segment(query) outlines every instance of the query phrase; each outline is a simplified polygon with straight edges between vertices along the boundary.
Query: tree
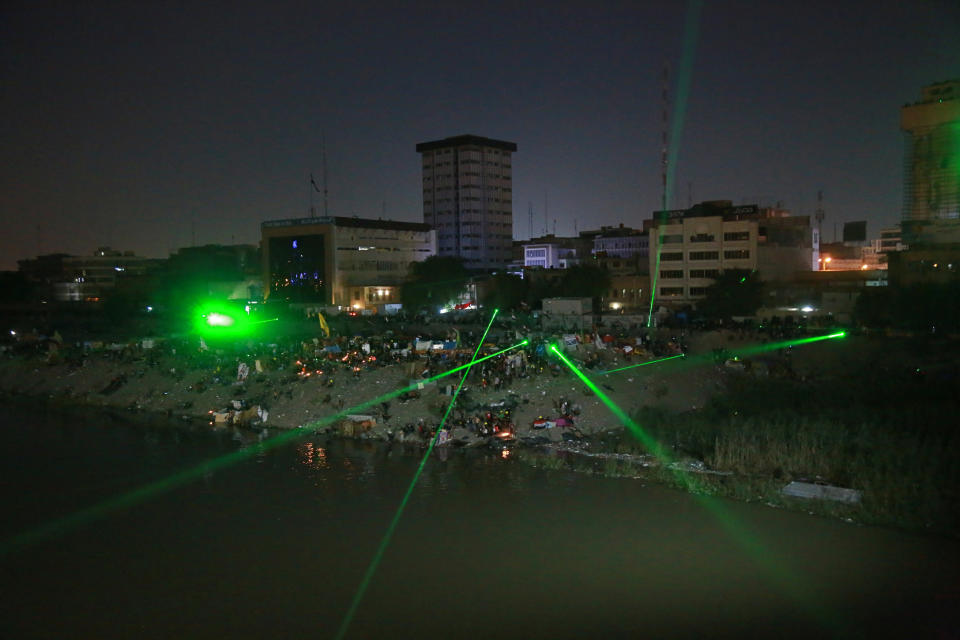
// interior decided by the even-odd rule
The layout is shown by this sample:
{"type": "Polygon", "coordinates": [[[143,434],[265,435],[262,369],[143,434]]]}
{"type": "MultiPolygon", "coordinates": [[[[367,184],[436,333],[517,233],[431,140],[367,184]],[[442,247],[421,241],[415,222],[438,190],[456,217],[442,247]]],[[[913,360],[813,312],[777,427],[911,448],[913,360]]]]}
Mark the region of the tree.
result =
{"type": "Polygon", "coordinates": [[[452,256],[432,256],[422,261],[412,263],[406,281],[401,288],[401,301],[409,310],[416,311],[424,307],[442,307],[455,300],[458,294],[463,291],[470,277],[470,273],[465,267],[461,258],[452,256]]]}
{"type": "Polygon", "coordinates": [[[611,287],[611,277],[606,268],[590,263],[583,263],[571,267],[565,270],[560,282],[560,291],[562,296],[577,297],[590,297],[594,304],[594,311],[598,310],[599,301],[611,287]]]}
{"type": "Polygon", "coordinates": [[[706,289],[706,297],[696,305],[699,312],[707,317],[720,320],[729,319],[734,316],[753,316],[762,304],[763,283],[756,271],[737,269],[727,269],[722,272],[712,285],[706,289]]]}
{"type": "Polygon", "coordinates": [[[511,310],[520,308],[522,303],[526,301],[530,282],[512,274],[498,273],[489,279],[483,303],[486,307],[492,307],[504,310],[511,310]]]}

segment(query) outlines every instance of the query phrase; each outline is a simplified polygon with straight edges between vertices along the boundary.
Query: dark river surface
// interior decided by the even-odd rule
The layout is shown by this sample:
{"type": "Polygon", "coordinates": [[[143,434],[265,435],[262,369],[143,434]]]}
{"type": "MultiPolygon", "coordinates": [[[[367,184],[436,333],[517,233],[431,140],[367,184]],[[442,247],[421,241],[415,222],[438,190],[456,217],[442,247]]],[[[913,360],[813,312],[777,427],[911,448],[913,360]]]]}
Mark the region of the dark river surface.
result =
{"type": "MultiPolygon", "coordinates": [[[[629,480],[541,470],[492,454],[454,452],[429,460],[346,637],[510,638],[713,637],[958,637],[958,541],[854,525],[757,505],[706,499],[629,480]]],[[[0,638],[333,638],[419,462],[420,453],[373,444],[336,442],[317,435],[258,454],[255,443],[204,428],[150,424],[94,413],[69,414],[41,408],[9,407],[2,418],[2,577],[0,638]],[[247,446],[251,456],[168,491],[52,529],[45,525],[179,471],[247,446]]]]}

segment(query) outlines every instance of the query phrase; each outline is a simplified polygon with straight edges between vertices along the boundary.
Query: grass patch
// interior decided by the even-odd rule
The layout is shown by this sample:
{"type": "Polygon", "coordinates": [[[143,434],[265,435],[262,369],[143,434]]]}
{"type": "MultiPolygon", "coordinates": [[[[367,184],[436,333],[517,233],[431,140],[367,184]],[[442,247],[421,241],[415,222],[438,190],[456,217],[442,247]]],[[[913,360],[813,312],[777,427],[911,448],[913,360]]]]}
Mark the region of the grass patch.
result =
{"type": "MultiPolygon", "coordinates": [[[[956,381],[948,378],[932,380],[919,376],[885,377],[882,370],[839,384],[835,381],[800,382],[792,380],[740,378],[724,394],[699,411],[681,413],[645,408],[633,415],[638,424],[680,458],[693,456],[715,470],[733,472],[733,481],[705,480],[705,490],[740,499],[761,500],[867,522],[957,535],[960,531],[960,499],[956,488],[960,485],[960,433],[955,416],[960,412],[956,381]],[[792,480],[816,481],[861,490],[863,502],[855,506],[784,499],[778,492],[792,480]]],[[[641,444],[624,431],[619,439],[606,442],[618,452],[646,453],[641,444]]],[[[663,476],[667,484],[676,485],[676,480],[663,476]]]]}

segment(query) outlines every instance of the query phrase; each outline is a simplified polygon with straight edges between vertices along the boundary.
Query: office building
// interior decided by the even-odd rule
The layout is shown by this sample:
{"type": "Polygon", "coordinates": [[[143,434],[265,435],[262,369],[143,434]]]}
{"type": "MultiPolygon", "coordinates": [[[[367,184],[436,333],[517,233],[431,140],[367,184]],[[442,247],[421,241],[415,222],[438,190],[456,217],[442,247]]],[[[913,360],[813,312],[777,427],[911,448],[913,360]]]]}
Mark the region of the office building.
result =
{"type": "Polygon", "coordinates": [[[655,297],[662,302],[688,304],[704,298],[707,289],[722,271],[729,269],[756,270],[765,282],[787,280],[799,271],[811,271],[817,268],[819,240],[816,228],[811,226],[808,216],[791,216],[781,209],[763,209],[755,205],[733,206],[730,201],[713,201],[696,205],[690,209],[658,212],[644,225],[649,231],[649,251],[650,276],[656,283],[655,297]]]}
{"type": "Polygon", "coordinates": [[[316,303],[363,309],[371,309],[400,302],[400,287],[409,271],[410,264],[436,254],[436,234],[427,224],[346,217],[313,217],[268,221],[261,223],[261,242],[264,278],[264,297],[294,302],[316,303]]]}

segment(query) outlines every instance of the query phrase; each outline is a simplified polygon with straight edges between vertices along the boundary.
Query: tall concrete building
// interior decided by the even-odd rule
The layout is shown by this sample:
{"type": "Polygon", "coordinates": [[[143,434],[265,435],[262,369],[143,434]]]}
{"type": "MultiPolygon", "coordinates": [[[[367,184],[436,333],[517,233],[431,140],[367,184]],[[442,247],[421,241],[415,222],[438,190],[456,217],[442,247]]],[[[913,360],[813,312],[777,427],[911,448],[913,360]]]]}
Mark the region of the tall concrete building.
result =
{"type": "Polygon", "coordinates": [[[920,101],[904,106],[901,111],[901,128],[905,133],[903,234],[907,243],[919,241],[930,242],[942,241],[955,242],[960,238],[960,78],[924,86],[920,101]]]}
{"type": "Polygon", "coordinates": [[[415,148],[422,156],[424,222],[436,230],[439,256],[461,256],[469,269],[492,269],[505,267],[511,258],[512,236],[512,153],[518,149],[515,143],[470,135],[462,135],[418,144],[415,148]]]}

